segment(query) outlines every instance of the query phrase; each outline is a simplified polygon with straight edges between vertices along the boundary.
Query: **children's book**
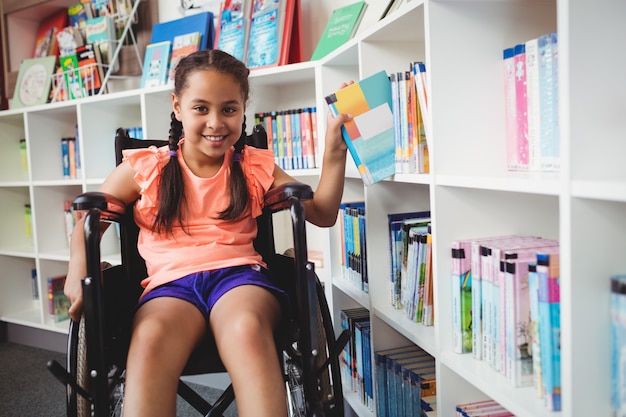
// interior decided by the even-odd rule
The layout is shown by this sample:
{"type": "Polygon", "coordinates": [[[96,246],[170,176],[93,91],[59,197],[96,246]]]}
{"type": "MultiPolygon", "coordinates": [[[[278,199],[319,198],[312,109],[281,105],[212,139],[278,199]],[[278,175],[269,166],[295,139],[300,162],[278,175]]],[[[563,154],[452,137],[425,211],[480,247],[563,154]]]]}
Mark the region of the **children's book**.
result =
{"type": "Polygon", "coordinates": [[[200,50],[201,40],[202,37],[200,32],[194,32],[175,36],[172,45],[171,57],[169,67],[168,83],[172,85],[174,84],[175,74],[175,70],[178,62],[188,55],[199,50],[200,50]]]}
{"type": "Polygon", "coordinates": [[[538,299],[538,304],[542,379],[544,404],[549,411],[561,411],[561,370],[560,319],[560,257],[558,253],[538,253],[537,257],[538,299]]]}
{"type": "Polygon", "coordinates": [[[625,361],[626,331],[626,275],[617,275],[611,276],[611,302],[610,306],[611,318],[611,405],[614,416],[624,415],[626,408],[626,383],[623,370],[625,361]]]}
{"type": "Polygon", "coordinates": [[[68,311],[70,304],[69,300],[65,295],[63,290],[65,282],[66,276],[49,277],[47,281],[48,289],[49,311],[50,317],[56,322],[70,319],[68,311]]]}
{"type": "Polygon", "coordinates": [[[80,30],[77,26],[67,26],[57,33],[57,42],[59,50],[59,56],[62,57],[74,54],[76,53],[76,49],[84,44],[80,30]]]}
{"type": "Polygon", "coordinates": [[[300,14],[299,0],[253,0],[251,10],[250,29],[245,63],[250,69],[269,67],[299,62],[301,57],[300,14]]]}
{"type": "Polygon", "coordinates": [[[51,87],[51,76],[54,72],[56,61],[56,57],[52,56],[46,56],[44,57],[27,59],[23,60],[20,66],[11,107],[14,108],[45,104],[48,100],[51,87]]]}
{"type": "Polygon", "coordinates": [[[364,15],[368,4],[364,1],[359,1],[354,3],[338,8],[333,11],[313,53],[311,61],[321,59],[344,44],[354,36],[364,15]]]}
{"type": "Polygon", "coordinates": [[[141,85],[142,88],[148,88],[155,87],[167,84],[169,73],[169,65],[172,45],[172,41],[163,41],[155,44],[151,44],[147,45],[143,65],[141,85]]]}
{"type": "Polygon", "coordinates": [[[453,325],[453,350],[457,353],[468,353],[472,351],[473,340],[472,335],[472,282],[471,259],[471,242],[468,240],[454,240],[451,244],[451,262],[453,325]]]}
{"type": "Polygon", "coordinates": [[[35,39],[35,45],[32,57],[35,58],[47,56],[51,55],[58,56],[59,52],[56,36],[57,33],[67,26],[68,17],[67,10],[64,9],[46,18],[40,23],[35,39]]]}
{"type": "Polygon", "coordinates": [[[81,75],[78,68],[78,62],[77,55],[73,54],[65,57],[60,58],[60,65],[63,70],[65,80],[68,91],[68,96],[70,100],[85,97],[84,87],[81,75]]]}
{"type": "Polygon", "coordinates": [[[103,86],[104,72],[101,63],[100,50],[95,46],[89,43],[76,48],[76,56],[79,70],[83,85],[86,95],[97,95],[103,86]]]}
{"type": "Polygon", "coordinates": [[[85,30],[87,43],[91,43],[98,46],[100,50],[104,64],[112,67],[110,70],[114,72],[118,70],[119,64],[118,62],[112,62],[113,55],[117,44],[115,28],[113,17],[109,15],[103,15],[87,20],[85,30]]]}
{"type": "Polygon", "coordinates": [[[93,17],[92,11],[88,4],[81,2],[77,2],[77,3],[68,7],[67,12],[69,20],[69,26],[79,28],[84,30],[87,20],[93,17]]]}
{"type": "Polygon", "coordinates": [[[152,44],[168,40],[174,43],[174,38],[179,35],[183,35],[195,32],[201,33],[199,50],[209,49],[214,44],[215,34],[213,13],[207,12],[196,13],[182,18],[159,23],[153,25],[150,42],[152,44]]]}
{"type": "Polygon", "coordinates": [[[241,61],[245,62],[250,22],[250,10],[251,0],[222,0],[218,22],[220,22],[216,29],[215,43],[214,47],[230,54],[241,61]]]}
{"type": "Polygon", "coordinates": [[[371,185],[395,174],[395,154],[394,121],[392,111],[392,101],[390,81],[385,71],[383,70],[337,91],[326,97],[326,101],[332,114],[336,116],[340,114],[351,114],[353,118],[341,126],[343,137],[365,185],[371,185]]]}

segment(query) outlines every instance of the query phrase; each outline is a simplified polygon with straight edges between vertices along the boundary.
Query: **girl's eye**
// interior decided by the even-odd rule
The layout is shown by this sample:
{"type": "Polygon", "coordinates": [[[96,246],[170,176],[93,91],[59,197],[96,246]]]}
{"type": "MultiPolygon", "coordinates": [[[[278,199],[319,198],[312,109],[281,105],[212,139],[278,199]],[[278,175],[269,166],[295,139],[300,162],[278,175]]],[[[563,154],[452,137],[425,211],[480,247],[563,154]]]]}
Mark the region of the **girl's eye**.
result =
{"type": "Polygon", "coordinates": [[[223,109],[223,112],[229,114],[234,113],[238,110],[236,109],[231,107],[227,107],[223,109]]]}
{"type": "Polygon", "coordinates": [[[206,112],[208,110],[207,107],[203,106],[195,106],[194,109],[195,110],[199,112],[206,112]]]}

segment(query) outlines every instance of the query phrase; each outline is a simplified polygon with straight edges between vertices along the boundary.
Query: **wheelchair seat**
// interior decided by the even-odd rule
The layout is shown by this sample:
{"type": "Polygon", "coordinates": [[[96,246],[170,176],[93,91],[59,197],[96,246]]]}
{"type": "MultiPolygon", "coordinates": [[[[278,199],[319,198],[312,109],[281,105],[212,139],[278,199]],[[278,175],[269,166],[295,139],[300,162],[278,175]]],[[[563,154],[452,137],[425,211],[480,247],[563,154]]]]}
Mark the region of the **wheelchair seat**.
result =
{"type": "MultiPolygon", "coordinates": [[[[67,386],[67,417],[95,416],[100,417],[120,415],[123,401],[126,356],[130,341],[132,317],[142,289],[139,283],[147,274],[144,262],[137,250],[138,228],[133,221],[132,205],[126,207],[123,202],[99,192],[86,192],[74,199],[73,208],[85,213],[85,244],[87,259],[87,275],[83,280],[83,318],[78,322],[71,322],[68,340],[68,351],[66,368],[54,361],[48,362],[48,369],[67,386]],[[100,250],[100,222],[119,223],[121,264],[103,268],[100,250]]],[[[299,183],[289,183],[266,194],[264,213],[257,219],[258,231],[254,246],[292,301],[292,311],[285,317],[276,336],[277,352],[280,356],[287,390],[290,416],[343,416],[344,406],[338,356],[351,335],[345,330],[336,339],[324,292],[306,252],[306,233],[303,201],[313,196],[310,186],[299,183]],[[290,210],[293,230],[293,256],[277,254],[274,246],[272,214],[284,210],[290,210]]],[[[225,372],[211,333],[207,331],[203,340],[191,355],[183,371],[183,376],[221,372],[225,372]]],[[[235,398],[231,384],[214,404],[209,403],[180,379],[178,394],[204,416],[221,416],[235,398]]],[[[116,163],[121,163],[123,149],[166,145],[167,141],[130,138],[126,130],[119,128],[116,133],[115,142],[116,163]]],[[[248,145],[267,149],[267,136],[262,125],[256,125],[247,140],[248,145]]]]}

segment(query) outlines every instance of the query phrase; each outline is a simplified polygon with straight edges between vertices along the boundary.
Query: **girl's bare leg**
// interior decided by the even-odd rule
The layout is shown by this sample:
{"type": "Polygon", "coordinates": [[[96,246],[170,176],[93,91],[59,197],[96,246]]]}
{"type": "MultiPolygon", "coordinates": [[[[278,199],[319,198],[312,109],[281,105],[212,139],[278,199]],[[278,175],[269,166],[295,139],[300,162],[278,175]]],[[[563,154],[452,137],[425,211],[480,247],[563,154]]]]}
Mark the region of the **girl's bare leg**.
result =
{"type": "Polygon", "coordinates": [[[242,417],[287,417],[286,393],[274,338],[274,330],[280,319],[280,306],[275,297],[268,291],[260,287],[249,285],[242,285],[231,290],[221,297],[212,309],[210,316],[210,325],[214,335],[222,361],[229,373],[236,395],[238,415],[242,417]]]}
{"type": "Polygon", "coordinates": [[[163,297],[150,300],[137,311],[134,322],[130,348],[128,353],[126,388],[124,403],[124,415],[128,417],[155,416],[176,416],[176,400],[178,381],[190,354],[207,329],[205,319],[197,308],[190,303],[176,298],[163,297]]]}

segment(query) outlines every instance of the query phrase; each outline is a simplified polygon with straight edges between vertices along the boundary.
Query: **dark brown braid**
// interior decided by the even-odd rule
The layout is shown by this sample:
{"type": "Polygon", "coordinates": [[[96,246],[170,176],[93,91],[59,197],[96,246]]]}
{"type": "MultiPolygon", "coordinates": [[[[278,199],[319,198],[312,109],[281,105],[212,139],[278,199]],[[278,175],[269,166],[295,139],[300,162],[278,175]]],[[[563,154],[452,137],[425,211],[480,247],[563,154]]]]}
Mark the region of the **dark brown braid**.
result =
{"type": "Polygon", "coordinates": [[[176,119],[174,111],[169,118],[171,118],[168,144],[170,151],[170,159],[163,169],[159,186],[159,205],[158,212],[153,225],[153,231],[158,232],[165,232],[171,235],[172,229],[172,219],[178,220],[179,224],[183,224],[182,208],[186,205],[186,199],[181,169],[177,159],[178,144],[183,132],[182,123],[176,119]]]}
{"type": "Polygon", "coordinates": [[[235,150],[233,157],[233,161],[231,165],[230,184],[230,203],[228,207],[220,213],[219,218],[225,220],[234,220],[241,216],[247,207],[249,200],[249,194],[245,177],[241,165],[242,151],[246,142],[246,123],[244,115],[244,120],[240,137],[234,146],[235,150]]]}

